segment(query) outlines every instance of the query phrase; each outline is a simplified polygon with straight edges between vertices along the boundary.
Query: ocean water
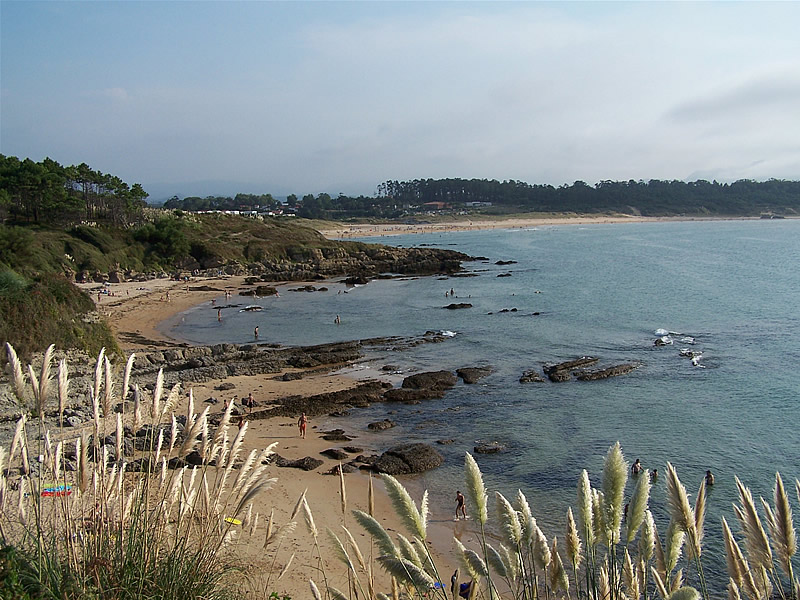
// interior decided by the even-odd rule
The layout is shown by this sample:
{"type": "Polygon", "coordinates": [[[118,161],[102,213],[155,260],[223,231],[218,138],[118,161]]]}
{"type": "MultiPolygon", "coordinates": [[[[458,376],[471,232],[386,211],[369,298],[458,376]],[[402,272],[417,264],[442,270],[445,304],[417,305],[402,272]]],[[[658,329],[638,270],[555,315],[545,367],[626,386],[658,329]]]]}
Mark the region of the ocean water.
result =
{"type": "MultiPolygon", "coordinates": [[[[563,537],[566,507],[575,504],[578,475],[586,467],[594,484],[599,486],[605,452],[618,440],[629,462],[639,457],[645,467],[663,473],[670,460],[693,498],[707,468],[715,472],[716,482],[708,497],[704,566],[720,596],[725,591],[720,519],[724,515],[736,531],[731,503],[736,501],[735,474],[759,496],[771,498],[776,470],[781,472],[788,489],[800,473],[800,220],[757,220],[542,226],[522,229],[407,235],[364,240],[400,246],[434,245],[488,258],[464,264],[474,277],[392,279],[350,289],[332,281],[326,293],[283,292],[280,297],[255,300],[264,309],[257,313],[239,312],[241,306],[223,309],[222,323],[211,304],[189,310],[169,324],[169,334],[195,343],[250,342],[254,326],[260,327],[260,339],[292,346],[382,336],[418,335],[430,330],[454,332],[444,343],[425,344],[400,352],[388,347],[375,349],[355,369],[358,376],[382,375],[381,366],[394,365],[401,376],[412,372],[489,365],[494,372],[474,386],[460,383],[443,398],[416,405],[377,405],[354,414],[347,426],[358,432],[367,422],[390,416],[399,426],[369,439],[373,442],[455,440],[439,448],[446,460],[444,466],[406,481],[413,490],[429,489],[434,519],[444,521],[452,516],[455,489],[463,487],[463,456],[478,441],[498,441],[509,448],[503,454],[476,455],[488,488],[510,497],[522,489],[546,535],[563,537]],[[600,358],[599,367],[634,361],[641,366],[628,375],[596,382],[518,383],[523,371],[587,355],[600,358]],[[682,347],[703,353],[696,367],[678,353],[682,347]],[[654,346],[660,329],[670,332],[673,345],[654,346]],[[469,302],[474,307],[461,310],[442,309],[451,302],[469,302]],[[452,287],[456,298],[444,297],[452,287]]],[[[668,523],[663,474],[652,492],[651,506],[662,533],[668,523]]]]}

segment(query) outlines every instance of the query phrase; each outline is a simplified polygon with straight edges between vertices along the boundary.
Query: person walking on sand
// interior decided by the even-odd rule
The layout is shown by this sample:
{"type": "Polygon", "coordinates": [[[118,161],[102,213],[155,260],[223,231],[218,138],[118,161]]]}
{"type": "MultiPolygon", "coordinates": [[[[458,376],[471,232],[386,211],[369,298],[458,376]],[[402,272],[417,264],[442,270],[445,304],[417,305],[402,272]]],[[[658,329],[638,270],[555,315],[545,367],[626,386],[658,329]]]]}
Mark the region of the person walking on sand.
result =
{"type": "Polygon", "coordinates": [[[298,426],[300,433],[301,438],[305,439],[306,435],[306,429],[308,420],[304,412],[303,412],[298,420],[298,426]]]}
{"type": "Polygon", "coordinates": [[[455,517],[455,521],[459,521],[459,512],[466,521],[467,517],[465,510],[465,500],[463,494],[457,489],[456,498],[457,505],[456,508],[455,517]]]}

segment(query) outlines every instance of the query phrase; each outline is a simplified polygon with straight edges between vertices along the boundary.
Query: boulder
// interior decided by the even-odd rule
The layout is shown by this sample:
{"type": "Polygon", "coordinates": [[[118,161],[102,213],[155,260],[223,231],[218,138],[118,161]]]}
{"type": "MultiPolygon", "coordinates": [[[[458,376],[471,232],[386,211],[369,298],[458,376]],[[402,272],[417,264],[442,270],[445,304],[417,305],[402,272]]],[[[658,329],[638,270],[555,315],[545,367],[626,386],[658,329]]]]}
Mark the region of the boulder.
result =
{"type": "Polygon", "coordinates": [[[287,468],[296,468],[308,471],[314,470],[324,464],[324,461],[309,456],[295,460],[288,460],[276,454],[275,457],[275,463],[278,467],[287,468]]]}
{"type": "Polygon", "coordinates": [[[460,368],[456,370],[456,374],[463,380],[465,384],[473,384],[482,378],[488,376],[492,371],[492,367],[487,366],[483,367],[470,367],[460,368]]]}
{"type": "Polygon", "coordinates": [[[451,310],[460,309],[472,308],[473,305],[470,303],[452,303],[450,304],[443,307],[443,308],[451,310]]]}
{"type": "Polygon", "coordinates": [[[343,450],[336,448],[329,448],[319,453],[335,460],[343,460],[349,458],[348,453],[343,450]]]}
{"type": "Polygon", "coordinates": [[[368,429],[374,431],[380,431],[395,427],[395,423],[388,419],[383,419],[385,420],[369,423],[367,426],[368,429]]]}
{"type": "Polygon", "coordinates": [[[374,471],[395,475],[415,473],[422,472],[440,466],[445,459],[432,446],[422,443],[411,443],[393,447],[384,452],[373,465],[374,471]]]}
{"type": "Polygon", "coordinates": [[[503,452],[507,449],[505,445],[495,441],[491,442],[485,442],[479,443],[474,446],[474,452],[482,454],[491,454],[503,452]]]}
{"type": "Polygon", "coordinates": [[[340,429],[334,429],[334,430],[323,432],[322,439],[329,441],[351,441],[355,437],[345,434],[344,430],[340,429]]]}
{"type": "Polygon", "coordinates": [[[638,367],[638,364],[628,363],[610,367],[605,369],[585,372],[577,376],[578,381],[591,381],[609,378],[626,374],[632,371],[638,367]]]}
{"type": "Polygon", "coordinates": [[[449,388],[455,385],[457,380],[453,373],[445,370],[419,373],[404,378],[401,388],[410,389],[444,389],[449,388]]]}
{"type": "Polygon", "coordinates": [[[520,383],[528,383],[535,382],[540,383],[545,381],[543,377],[539,374],[537,370],[528,370],[523,373],[519,380],[520,383]]]}

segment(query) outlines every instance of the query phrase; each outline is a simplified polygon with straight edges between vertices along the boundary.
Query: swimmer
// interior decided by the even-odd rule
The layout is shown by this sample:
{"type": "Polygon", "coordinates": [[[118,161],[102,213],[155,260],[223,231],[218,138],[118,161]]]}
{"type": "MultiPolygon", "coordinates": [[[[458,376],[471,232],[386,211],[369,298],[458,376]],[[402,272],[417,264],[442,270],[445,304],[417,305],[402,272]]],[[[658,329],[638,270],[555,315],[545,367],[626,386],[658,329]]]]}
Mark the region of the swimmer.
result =
{"type": "Polygon", "coordinates": [[[712,474],[711,470],[707,470],[706,472],[705,479],[706,486],[713,486],[715,481],[714,475],[712,474]]]}
{"type": "Polygon", "coordinates": [[[637,458],[631,467],[631,471],[632,475],[637,475],[641,473],[643,469],[639,458],[637,458]]]}

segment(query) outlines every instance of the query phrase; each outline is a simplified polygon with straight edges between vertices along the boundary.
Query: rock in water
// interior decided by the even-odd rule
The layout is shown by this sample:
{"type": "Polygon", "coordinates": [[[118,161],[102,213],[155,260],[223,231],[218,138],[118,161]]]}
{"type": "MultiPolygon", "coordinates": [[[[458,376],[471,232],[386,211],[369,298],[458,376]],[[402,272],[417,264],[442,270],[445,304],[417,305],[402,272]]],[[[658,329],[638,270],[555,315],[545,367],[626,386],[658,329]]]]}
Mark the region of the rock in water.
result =
{"type": "Polygon", "coordinates": [[[430,445],[421,443],[413,443],[396,446],[383,453],[374,464],[374,470],[392,475],[406,474],[422,472],[440,466],[445,459],[430,445]]]}

